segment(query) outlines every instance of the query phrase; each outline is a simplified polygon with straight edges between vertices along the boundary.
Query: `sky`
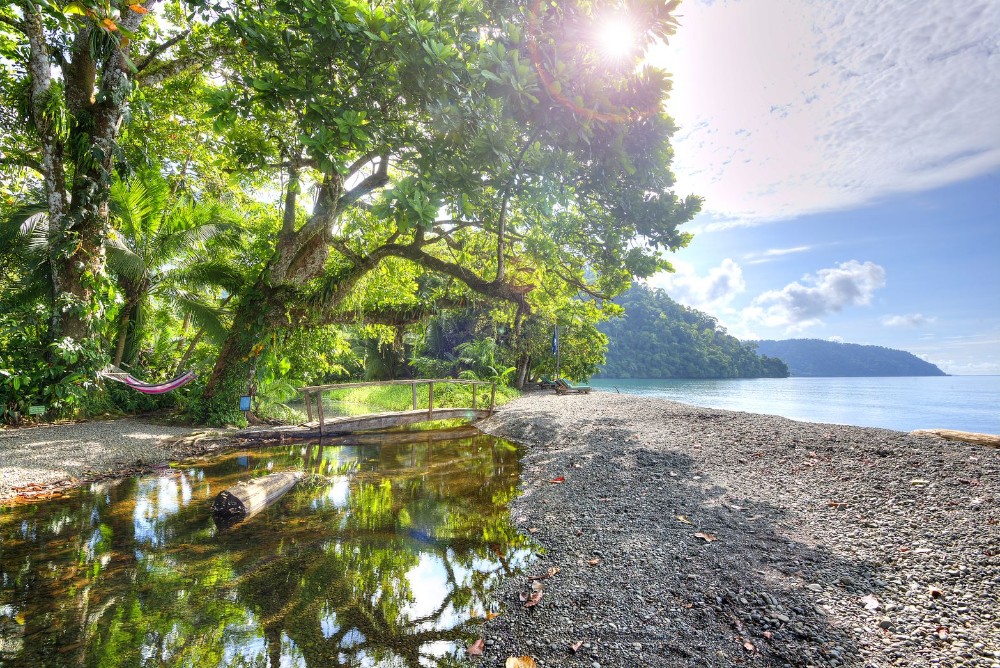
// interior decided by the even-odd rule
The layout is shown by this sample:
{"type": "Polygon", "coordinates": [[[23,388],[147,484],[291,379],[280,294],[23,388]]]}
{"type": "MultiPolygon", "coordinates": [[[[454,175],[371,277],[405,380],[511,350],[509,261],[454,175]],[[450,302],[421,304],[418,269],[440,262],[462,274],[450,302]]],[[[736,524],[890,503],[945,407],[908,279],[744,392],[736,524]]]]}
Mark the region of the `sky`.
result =
{"type": "Polygon", "coordinates": [[[677,12],[681,25],[669,44],[651,52],[649,59],[672,74],[673,90],[667,109],[680,127],[674,138],[676,193],[704,196],[703,213],[682,228],[696,235],[690,245],[670,257],[676,272],[658,274],[647,281],[680,302],[712,314],[731,333],[743,339],[816,338],[897,348],[911,352],[954,374],[1000,374],[1000,3],[995,0],[884,0],[877,2],[834,0],[685,0],[677,12]]]}

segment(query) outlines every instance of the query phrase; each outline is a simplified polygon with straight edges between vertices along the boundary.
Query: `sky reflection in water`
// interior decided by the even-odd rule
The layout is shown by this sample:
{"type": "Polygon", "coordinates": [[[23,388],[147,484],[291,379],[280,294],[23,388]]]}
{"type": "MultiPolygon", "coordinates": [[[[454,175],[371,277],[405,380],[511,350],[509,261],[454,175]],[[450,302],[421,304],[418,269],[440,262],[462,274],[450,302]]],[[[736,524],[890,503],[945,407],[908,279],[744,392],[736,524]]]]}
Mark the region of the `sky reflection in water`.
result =
{"type": "Polygon", "coordinates": [[[469,430],[446,434],[432,432],[355,440],[348,446],[295,445],[232,452],[215,458],[189,461],[156,475],[95,484],[58,500],[0,510],[0,666],[456,666],[489,606],[489,594],[502,577],[522,570],[532,550],[510,525],[506,505],[516,492],[519,470],[518,452],[512,444],[469,430]],[[213,496],[241,480],[282,470],[303,470],[328,477],[330,484],[301,484],[269,509],[228,530],[218,531],[209,514],[213,496]]]}

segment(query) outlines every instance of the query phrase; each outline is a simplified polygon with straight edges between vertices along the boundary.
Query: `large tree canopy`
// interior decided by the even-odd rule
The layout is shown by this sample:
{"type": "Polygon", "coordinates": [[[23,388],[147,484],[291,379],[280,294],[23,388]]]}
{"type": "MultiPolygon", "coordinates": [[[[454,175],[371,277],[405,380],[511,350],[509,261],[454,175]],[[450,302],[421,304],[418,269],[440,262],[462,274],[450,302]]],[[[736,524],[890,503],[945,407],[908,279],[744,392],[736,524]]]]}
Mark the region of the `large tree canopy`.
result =
{"type": "MultiPolygon", "coordinates": [[[[147,3],[121,6],[84,0],[59,5],[20,0],[0,13],[3,113],[0,122],[17,127],[21,141],[0,146],[8,160],[33,172],[46,197],[52,306],[51,337],[87,338],[103,314],[93,304],[102,293],[110,226],[109,192],[116,172],[124,183],[140,161],[158,168],[171,184],[170,197],[239,202],[281,194],[277,220],[247,228],[245,249],[218,251],[240,278],[214,294],[232,308],[232,318],[199,407],[203,420],[237,420],[234,404],[276,333],[339,323],[381,323],[402,326],[451,307],[485,303],[509,319],[509,337],[523,378],[539,345],[523,341],[528,332],[541,340],[546,321],[585,311],[592,325],[604,300],[667,265],[664,253],[688,243],[678,227],[699,211],[700,199],[675,197],[670,169],[672,122],[662,109],[670,84],[665,74],[642,63],[643,49],[673,33],[675,3],[505,2],[404,0],[388,3],[348,0],[241,0],[193,5],[147,3]],[[612,59],[595,44],[609,12],[627,12],[637,29],[635,49],[612,59]],[[581,297],[589,306],[569,306],[581,297]]],[[[115,297],[131,305],[135,294],[115,297]]]]}

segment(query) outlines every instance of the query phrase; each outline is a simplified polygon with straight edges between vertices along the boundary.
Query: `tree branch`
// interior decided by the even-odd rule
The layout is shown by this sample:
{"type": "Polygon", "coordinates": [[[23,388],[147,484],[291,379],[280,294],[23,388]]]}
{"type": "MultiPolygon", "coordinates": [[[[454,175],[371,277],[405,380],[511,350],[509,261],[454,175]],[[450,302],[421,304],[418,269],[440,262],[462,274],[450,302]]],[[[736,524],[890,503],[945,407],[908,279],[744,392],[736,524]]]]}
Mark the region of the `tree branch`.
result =
{"type": "Polygon", "coordinates": [[[155,58],[179,42],[186,38],[191,34],[191,30],[187,29],[176,35],[172,38],[152,49],[147,56],[141,63],[137,65],[137,75],[141,74],[153,62],[155,58]]]}
{"type": "Polygon", "coordinates": [[[375,172],[367,177],[358,184],[340,196],[337,202],[337,212],[342,211],[366,195],[388,183],[388,173],[389,161],[387,153],[379,156],[380,160],[379,165],[375,172]]]}

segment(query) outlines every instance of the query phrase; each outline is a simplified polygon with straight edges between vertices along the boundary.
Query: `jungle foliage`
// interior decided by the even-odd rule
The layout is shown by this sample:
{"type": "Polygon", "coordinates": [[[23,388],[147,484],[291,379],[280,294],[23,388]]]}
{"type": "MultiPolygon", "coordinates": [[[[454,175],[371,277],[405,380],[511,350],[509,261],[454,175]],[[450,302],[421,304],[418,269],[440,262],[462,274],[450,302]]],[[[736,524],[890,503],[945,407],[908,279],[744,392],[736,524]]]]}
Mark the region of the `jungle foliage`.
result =
{"type": "Polygon", "coordinates": [[[601,373],[610,378],[729,378],[788,377],[788,368],[780,358],[758,355],[755,343],[740,341],[726,332],[712,316],[674,302],[664,291],[635,284],[615,300],[624,310],[623,316],[603,323],[600,328],[609,338],[607,361],[601,373]]]}
{"type": "Polygon", "coordinates": [[[618,311],[610,300],[637,279],[667,267],[666,254],[690,241],[679,227],[698,213],[700,198],[675,196],[670,166],[673,123],[662,107],[671,84],[665,73],[642,63],[644,50],[674,33],[676,3],[630,2],[627,8],[639,31],[634,51],[614,60],[600,51],[595,38],[605,12],[624,10],[618,3],[318,0],[112,2],[15,0],[0,9],[0,394],[6,419],[15,420],[32,404],[46,404],[50,416],[172,406],[208,423],[242,423],[235,397],[250,390],[278,405],[298,386],[355,378],[461,375],[516,385],[555,370],[549,344],[554,325],[564,327],[562,374],[585,379],[603,362],[605,339],[595,325],[618,311]],[[183,390],[153,400],[104,386],[96,372],[112,361],[153,382],[192,368],[200,380],[183,390]]]}

